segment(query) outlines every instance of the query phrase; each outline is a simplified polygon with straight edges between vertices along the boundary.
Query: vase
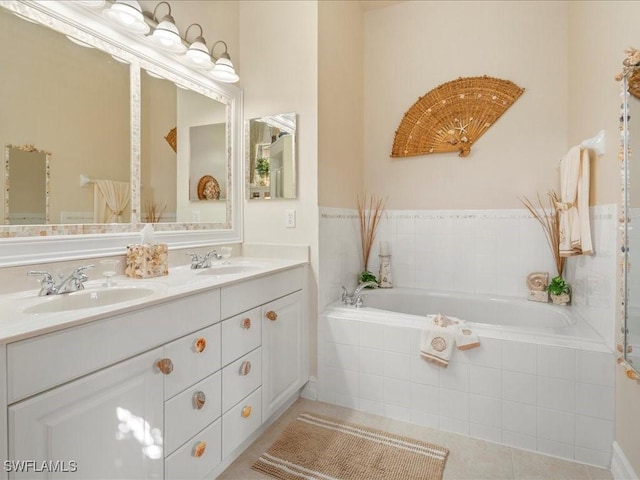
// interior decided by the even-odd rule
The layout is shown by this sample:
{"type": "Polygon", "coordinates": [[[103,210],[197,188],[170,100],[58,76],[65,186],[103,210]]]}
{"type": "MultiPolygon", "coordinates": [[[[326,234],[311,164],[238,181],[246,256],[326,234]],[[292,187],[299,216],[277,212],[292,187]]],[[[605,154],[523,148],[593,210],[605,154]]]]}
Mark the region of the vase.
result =
{"type": "Polygon", "coordinates": [[[571,298],[569,293],[565,293],[557,294],[550,293],[550,297],[553,304],[558,305],[568,305],[570,302],[571,298]]]}

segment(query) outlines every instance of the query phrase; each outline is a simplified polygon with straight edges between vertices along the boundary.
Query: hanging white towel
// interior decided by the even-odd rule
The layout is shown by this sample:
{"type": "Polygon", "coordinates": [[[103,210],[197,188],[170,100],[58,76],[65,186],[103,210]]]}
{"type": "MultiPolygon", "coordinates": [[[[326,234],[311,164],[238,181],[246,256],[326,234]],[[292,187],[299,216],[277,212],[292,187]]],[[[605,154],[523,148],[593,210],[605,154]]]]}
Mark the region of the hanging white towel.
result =
{"type": "Polygon", "coordinates": [[[95,180],[94,191],[94,222],[99,223],[121,223],[125,209],[129,203],[130,197],[130,184],[126,182],[107,180],[95,180]]]}
{"type": "Polygon", "coordinates": [[[426,360],[436,364],[440,366],[447,367],[452,353],[454,342],[454,331],[446,327],[434,327],[430,329],[424,329],[421,334],[420,353],[421,357],[426,360]]]}
{"type": "Polygon", "coordinates": [[[559,211],[560,231],[560,256],[565,257],[569,256],[593,253],[590,230],[589,209],[590,168],[588,151],[578,146],[573,146],[560,162],[560,178],[561,182],[560,203],[556,204],[559,211]]]}

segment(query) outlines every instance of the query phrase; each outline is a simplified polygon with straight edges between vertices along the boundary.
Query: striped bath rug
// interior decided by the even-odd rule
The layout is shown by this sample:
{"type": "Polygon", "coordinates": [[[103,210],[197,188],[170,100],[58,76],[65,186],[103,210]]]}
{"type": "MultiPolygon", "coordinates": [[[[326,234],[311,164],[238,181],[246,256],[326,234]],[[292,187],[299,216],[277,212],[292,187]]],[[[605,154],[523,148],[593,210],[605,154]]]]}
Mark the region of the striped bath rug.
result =
{"type": "Polygon", "coordinates": [[[449,451],[443,447],[323,416],[303,412],[296,420],[289,424],[281,435],[259,459],[253,464],[252,468],[280,479],[289,480],[309,479],[328,480],[441,480],[449,451]]]}

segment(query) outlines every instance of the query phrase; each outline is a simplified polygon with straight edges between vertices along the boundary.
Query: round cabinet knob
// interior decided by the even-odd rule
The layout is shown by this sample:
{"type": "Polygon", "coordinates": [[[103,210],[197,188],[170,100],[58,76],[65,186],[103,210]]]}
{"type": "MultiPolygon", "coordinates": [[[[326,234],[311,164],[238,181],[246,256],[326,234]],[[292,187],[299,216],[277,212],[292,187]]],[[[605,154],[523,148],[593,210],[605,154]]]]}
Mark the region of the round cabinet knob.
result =
{"type": "Polygon", "coordinates": [[[249,404],[242,409],[241,414],[242,418],[247,418],[251,415],[252,409],[252,408],[249,404]]]}
{"type": "Polygon", "coordinates": [[[251,326],[251,319],[247,317],[243,319],[241,324],[243,329],[249,329],[251,326]]]}
{"type": "Polygon", "coordinates": [[[193,453],[192,453],[195,458],[198,458],[204,455],[206,447],[206,442],[202,441],[200,441],[194,446],[193,453]]]}
{"type": "Polygon", "coordinates": [[[251,370],[251,362],[249,361],[244,361],[241,365],[240,370],[240,374],[243,376],[245,376],[249,374],[251,370]]]}
{"type": "Polygon", "coordinates": [[[276,312],[271,310],[272,311],[268,311],[265,316],[271,321],[275,321],[276,320],[278,316],[276,312]]]}
{"type": "Polygon", "coordinates": [[[201,391],[198,391],[194,394],[193,399],[193,404],[195,409],[200,410],[204,407],[206,401],[206,397],[205,393],[201,391]]]}
{"type": "Polygon", "coordinates": [[[198,337],[194,343],[194,349],[196,353],[202,353],[206,348],[206,339],[202,337],[198,337]]]}
{"type": "Polygon", "coordinates": [[[173,371],[174,365],[173,367],[173,362],[169,359],[168,358],[164,358],[157,361],[156,364],[157,367],[163,374],[168,375],[173,371]]]}

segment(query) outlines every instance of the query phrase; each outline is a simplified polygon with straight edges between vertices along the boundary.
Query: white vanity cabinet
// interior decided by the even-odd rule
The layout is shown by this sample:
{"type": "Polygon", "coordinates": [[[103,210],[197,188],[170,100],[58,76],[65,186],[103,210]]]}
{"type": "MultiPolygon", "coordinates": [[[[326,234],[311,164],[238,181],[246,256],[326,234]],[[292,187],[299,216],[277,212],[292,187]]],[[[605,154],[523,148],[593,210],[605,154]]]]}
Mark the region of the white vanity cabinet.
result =
{"type": "Polygon", "coordinates": [[[296,292],[262,306],[263,330],[263,346],[262,353],[264,374],[263,375],[263,416],[267,418],[277,411],[280,406],[306,382],[305,373],[302,305],[302,292],[296,292]]]}
{"type": "Polygon", "coordinates": [[[153,367],[162,350],[155,349],[141,355],[18,403],[9,407],[9,458],[17,461],[35,460],[38,464],[29,471],[10,473],[10,478],[50,478],[46,473],[36,474],[34,468],[42,469],[42,461],[61,462],[59,468],[69,472],[56,474],[54,478],[81,478],[85,479],[124,478],[132,479],[161,478],[163,467],[163,375],[153,367]]]}
{"type": "Polygon", "coordinates": [[[11,472],[9,478],[51,478],[41,467],[44,460],[58,469],[53,478],[147,479],[214,478],[244,449],[256,432],[293,400],[306,381],[305,332],[302,309],[303,267],[298,266],[190,295],[83,324],[6,344],[7,384],[7,391],[8,455],[11,462],[34,460],[41,471],[11,472]]]}

